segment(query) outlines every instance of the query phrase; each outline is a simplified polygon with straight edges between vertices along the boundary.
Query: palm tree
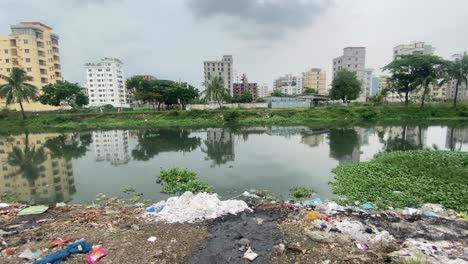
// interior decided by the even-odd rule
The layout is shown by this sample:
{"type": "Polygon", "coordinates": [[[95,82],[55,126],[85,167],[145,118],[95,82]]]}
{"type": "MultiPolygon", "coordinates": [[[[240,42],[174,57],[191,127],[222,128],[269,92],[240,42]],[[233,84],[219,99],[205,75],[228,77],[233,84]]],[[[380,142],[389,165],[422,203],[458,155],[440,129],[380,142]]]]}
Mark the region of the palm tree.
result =
{"type": "Polygon", "coordinates": [[[446,76],[442,81],[440,84],[441,85],[447,82],[454,81],[456,81],[455,93],[454,100],[454,105],[455,107],[457,103],[458,97],[459,86],[464,84],[468,86],[468,56],[465,52],[462,58],[457,58],[454,62],[450,62],[447,67],[447,71],[446,76]]]}
{"type": "Polygon", "coordinates": [[[413,55],[415,62],[415,80],[414,84],[421,87],[423,89],[422,93],[421,104],[421,110],[424,106],[425,100],[431,86],[436,86],[439,84],[439,80],[444,77],[447,65],[448,62],[437,56],[429,55],[413,55]]]}
{"type": "Polygon", "coordinates": [[[215,76],[210,80],[206,87],[206,90],[204,91],[206,100],[212,100],[216,101],[219,105],[221,112],[222,114],[223,112],[221,103],[224,97],[229,94],[229,90],[228,89],[224,87],[224,82],[223,78],[219,76],[215,76]]]}
{"type": "Polygon", "coordinates": [[[1,79],[5,80],[7,84],[0,85],[0,98],[6,98],[6,104],[8,105],[17,102],[20,106],[23,118],[24,120],[25,116],[23,105],[23,102],[37,101],[38,97],[38,93],[37,89],[34,85],[27,83],[33,80],[32,76],[28,76],[26,72],[19,68],[14,67],[11,72],[9,76],[4,76],[0,75],[1,79]]]}

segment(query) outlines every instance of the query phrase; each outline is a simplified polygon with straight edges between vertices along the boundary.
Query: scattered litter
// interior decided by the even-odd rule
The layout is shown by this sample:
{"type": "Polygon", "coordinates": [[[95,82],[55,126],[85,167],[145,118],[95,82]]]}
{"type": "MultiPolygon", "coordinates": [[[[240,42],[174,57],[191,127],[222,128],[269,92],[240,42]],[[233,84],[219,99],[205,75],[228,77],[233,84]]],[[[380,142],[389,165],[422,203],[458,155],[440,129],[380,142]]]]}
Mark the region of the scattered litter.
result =
{"type": "Polygon", "coordinates": [[[308,213],[307,213],[304,218],[304,220],[310,221],[314,221],[315,220],[320,219],[321,215],[318,211],[312,211],[308,213]]]}
{"type": "Polygon", "coordinates": [[[422,214],[424,214],[424,216],[431,217],[437,217],[439,216],[434,213],[430,211],[426,211],[422,214]]]}
{"type": "Polygon", "coordinates": [[[332,232],[341,233],[341,229],[340,231],[339,229],[335,227],[331,227],[329,231],[332,232]]]}
{"type": "Polygon", "coordinates": [[[453,248],[452,242],[446,241],[430,241],[422,240],[406,239],[402,245],[401,249],[397,251],[391,253],[388,255],[395,257],[400,257],[404,256],[404,258],[409,259],[414,259],[421,258],[425,259],[429,263],[445,263],[443,264],[467,263],[460,259],[450,259],[449,257],[450,253],[453,248]]]}
{"type": "Polygon", "coordinates": [[[266,219],[260,218],[257,217],[256,220],[257,224],[261,225],[264,221],[266,219]]]}
{"type": "Polygon", "coordinates": [[[19,258],[25,259],[32,260],[36,259],[40,257],[42,253],[42,251],[38,250],[40,251],[32,252],[29,248],[25,250],[19,255],[19,258]]]}
{"type": "Polygon", "coordinates": [[[179,197],[172,197],[164,201],[159,202],[151,207],[155,208],[155,212],[147,212],[143,214],[143,218],[156,221],[164,221],[169,223],[173,223],[177,222],[182,223],[187,222],[202,221],[206,219],[213,219],[228,214],[236,214],[248,210],[252,211],[244,201],[238,200],[233,200],[219,201],[217,194],[199,193],[195,195],[191,192],[186,192],[179,197]],[[163,210],[158,210],[158,208],[163,208],[163,210]]]}
{"type": "Polygon", "coordinates": [[[372,210],[374,209],[374,205],[370,203],[365,203],[361,205],[361,208],[365,210],[372,210]]]}
{"type": "Polygon", "coordinates": [[[38,259],[34,261],[34,264],[50,264],[48,263],[58,264],[72,254],[78,254],[76,253],[84,254],[90,252],[92,249],[92,244],[83,240],[80,240],[76,242],[71,244],[70,244],[64,249],[51,254],[43,258],[38,259]]]}
{"type": "Polygon", "coordinates": [[[18,214],[19,216],[28,215],[34,215],[41,214],[48,210],[48,206],[38,205],[40,206],[32,206],[21,210],[18,214]]]}
{"type": "Polygon", "coordinates": [[[306,231],[306,234],[308,238],[315,242],[323,243],[327,242],[327,238],[319,233],[320,232],[310,231],[306,231]]]}
{"type": "Polygon", "coordinates": [[[4,250],[5,254],[10,255],[10,256],[15,254],[16,252],[16,248],[8,248],[4,250]]]}
{"type": "Polygon", "coordinates": [[[243,258],[248,260],[250,261],[254,261],[258,256],[259,255],[254,252],[253,252],[251,248],[249,247],[245,253],[244,252],[243,258]]]}
{"type": "Polygon", "coordinates": [[[309,201],[309,205],[314,206],[316,206],[322,204],[322,200],[319,198],[315,198],[309,201]]]}
{"type": "Polygon", "coordinates": [[[246,191],[242,193],[242,196],[246,197],[259,198],[261,197],[257,195],[246,191]]]}
{"type": "Polygon", "coordinates": [[[152,236],[148,238],[147,241],[152,242],[154,242],[158,239],[154,236],[152,236]]]}
{"type": "Polygon", "coordinates": [[[6,203],[0,203],[0,209],[9,208],[10,205],[6,203]]]}
{"type": "Polygon", "coordinates": [[[360,249],[364,250],[368,250],[370,248],[364,243],[357,243],[356,246],[360,249]]]}
{"type": "Polygon", "coordinates": [[[68,238],[68,239],[59,240],[51,242],[49,246],[49,248],[60,247],[67,245],[67,244],[72,240],[68,238]]]}
{"type": "Polygon", "coordinates": [[[66,203],[62,202],[58,203],[57,202],[56,207],[65,207],[66,205],[66,203]]]}
{"type": "Polygon", "coordinates": [[[45,223],[51,221],[53,221],[53,219],[43,218],[45,219],[40,219],[35,222],[39,224],[41,223],[45,223]]]}
{"type": "Polygon", "coordinates": [[[106,257],[108,253],[107,252],[102,246],[97,246],[96,248],[92,250],[92,252],[88,255],[87,260],[89,264],[95,264],[101,260],[102,258],[106,257]]]}

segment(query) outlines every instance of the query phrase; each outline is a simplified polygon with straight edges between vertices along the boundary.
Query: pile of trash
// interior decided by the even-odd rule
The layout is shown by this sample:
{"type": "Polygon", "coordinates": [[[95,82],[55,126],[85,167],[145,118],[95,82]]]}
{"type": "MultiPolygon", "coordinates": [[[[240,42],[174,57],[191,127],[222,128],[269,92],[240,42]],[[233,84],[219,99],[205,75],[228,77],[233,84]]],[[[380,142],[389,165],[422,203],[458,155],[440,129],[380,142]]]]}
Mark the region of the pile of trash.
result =
{"type": "Polygon", "coordinates": [[[145,219],[152,221],[163,221],[169,223],[190,223],[200,221],[207,219],[214,219],[229,214],[236,214],[245,210],[252,211],[244,201],[238,200],[230,200],[220,201],[217,194],[199,193],[195,195],[191,192],[185,192],[179,197],[172,197],[166,200],[161,201],[149,207],[142,217],[145,219]]]}

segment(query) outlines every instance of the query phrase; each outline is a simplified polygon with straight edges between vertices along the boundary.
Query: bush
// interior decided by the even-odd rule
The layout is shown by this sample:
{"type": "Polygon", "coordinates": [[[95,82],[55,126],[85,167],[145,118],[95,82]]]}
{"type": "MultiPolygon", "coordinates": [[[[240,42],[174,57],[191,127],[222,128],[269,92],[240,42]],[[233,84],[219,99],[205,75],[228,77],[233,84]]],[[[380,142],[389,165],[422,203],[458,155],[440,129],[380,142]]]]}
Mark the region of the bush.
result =
{"type": "Polygon", "coordinates": [[[206,192],[210,193],[214,191],[214,188],[207,183],[196,179],[196,173],[189,171],[186,169],[177,168],[173,168],[167,171],[161,170],[158,182],[164,185],[161,192],[169,194],[182,193],[188,191],[195,192],[206,192]]]}
{"type": "Polygon", "coordinates": [[[372,107],[366,107],[364,108],[360,108],[358,111],[358,113],[362,119],[367,120],[372,120],[376,118],[377,118],[378,114],[376,110],[372,107]]]}
{"type": "Polygon", "coordinates": [[[302,187],[295,187],[291,189],[290,190],[290,196],[297,199],[306,199],[310,197],[312,195],[313,191],[313,190],[308,188],[302,187]]]}
{"type": "Polygon", "coordinates": [[[240,115],[239,111],[237,110],[229,110],[231,111],[226,111],[224,114],[224,120],[227,122],[236,122],[240,115]]]}
{"type": "Polygon", "coordinates": [[[256,101],[258,103],[263,103],[268,102],[263,98],[257,98],[256,101]]]}

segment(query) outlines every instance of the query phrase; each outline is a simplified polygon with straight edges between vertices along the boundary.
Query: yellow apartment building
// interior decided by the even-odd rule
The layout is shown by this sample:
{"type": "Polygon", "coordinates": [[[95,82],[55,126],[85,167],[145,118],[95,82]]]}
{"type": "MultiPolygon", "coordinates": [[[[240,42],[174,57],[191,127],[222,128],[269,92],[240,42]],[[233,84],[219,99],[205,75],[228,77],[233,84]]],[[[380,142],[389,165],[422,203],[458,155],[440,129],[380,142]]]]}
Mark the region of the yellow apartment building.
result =
{"type": "MultiPolygon", "coordinates": [[[[59,51],[59,36],[53,33],[51,28],[39,22],[20,22],[19,24],[11,25],[11,35],[0,35],[0,75],[9,75],[13,67],[22,68],[30,76],[34,78],[31,84],[37,87],[40,93],[42,87],[48,84],[52,84],[62,79],[62,74],[59,51]]],[[[25,111],[32,111],[55,110],[55,107],[44,105],[39,102],[24,103],[25,111]]],[[[0,109],[5,108],[5,100],[0,98],[0,109]]],[[[19,105],[11,105],[7,108],[19,110],[19,105]]],[[[1,79],[0,84],[5,83],[1,79]]]]}
{"type": "Polygon", "coordinates": [[[305,88],[309,88],[316,89],[319,93],[321,95],[327,95],[326,84],[326,72],[319,68],[313,68],[308,71],[303,73],[303,86],[305,90],[305,88]]]}
{"type": "Polygon", "coordinates": [[[35,149],[36,151],[42,148],[48,139],[53,139],[61,134],[36,134],[34,135],[24,135],[0,137],[0,193],[4,194],[8,193],[12,194],[15,199],[22,202],[49,203],[62,202],[67,202],[71,200],[73,195],[76,191],[71,160],[67,160],[61,157],[54,157],[47,148],[44,148],[45,157],[43,162],[39,164],[34,164],[36,170],[38,171],[39,175],[36,179],[27,179],[32,175],[24,175],[32,172],[30,170],[23,172],[20,167],[12,165],[9,161],[10,155],[15,147],[25,154],[26,142],[28,142],[29,150],[35,149]]]}

